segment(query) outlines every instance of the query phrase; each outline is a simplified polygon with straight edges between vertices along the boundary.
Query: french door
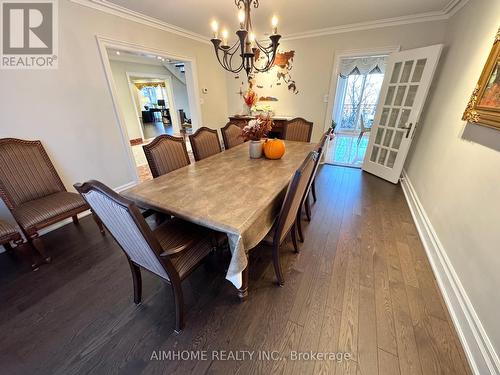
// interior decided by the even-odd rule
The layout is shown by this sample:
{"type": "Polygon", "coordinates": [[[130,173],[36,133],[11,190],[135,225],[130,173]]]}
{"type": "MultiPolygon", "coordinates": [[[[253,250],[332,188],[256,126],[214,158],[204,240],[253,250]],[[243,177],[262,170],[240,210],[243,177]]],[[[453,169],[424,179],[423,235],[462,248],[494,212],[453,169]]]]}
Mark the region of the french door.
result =
{"type": "Polygon", "coordinates": [[[442,49],[442,44],[427,47],[393,53],[389,57],[378,106],[375,115],[369,142],[363,165],[363,170],[378,176],[393,183],[397,183],[401,174],[407,154],[409,150],[436,68],[442,49]]]}

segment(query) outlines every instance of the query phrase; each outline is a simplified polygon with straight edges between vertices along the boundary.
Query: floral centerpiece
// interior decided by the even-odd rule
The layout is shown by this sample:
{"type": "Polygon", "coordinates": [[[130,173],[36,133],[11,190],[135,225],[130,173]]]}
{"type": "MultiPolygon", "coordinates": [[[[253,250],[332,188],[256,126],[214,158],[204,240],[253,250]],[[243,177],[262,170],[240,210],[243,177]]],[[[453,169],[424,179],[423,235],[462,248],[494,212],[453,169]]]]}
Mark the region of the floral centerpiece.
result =
{"type": "Polygon", "coordinates": [[[249,141],[249,150],[251,158],[258,158],[262,157],[262,139],[265,138],[272,129],[273,121],[269,114],[261,114],[254,119],[249,121],[247,125],[243,128],[241,136],[245,141],[249,141]]]}

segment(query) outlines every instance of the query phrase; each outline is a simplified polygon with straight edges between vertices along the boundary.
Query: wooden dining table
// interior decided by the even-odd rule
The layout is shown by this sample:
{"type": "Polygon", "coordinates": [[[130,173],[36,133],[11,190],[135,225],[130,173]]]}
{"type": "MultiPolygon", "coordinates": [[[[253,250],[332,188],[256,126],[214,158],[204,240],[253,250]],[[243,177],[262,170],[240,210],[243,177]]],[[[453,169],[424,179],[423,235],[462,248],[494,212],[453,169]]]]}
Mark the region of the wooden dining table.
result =
{"type": "Polygon", "coordinates": [[[286,153],[280,160],[258,159],[249,159],[248,144],[245,143],[162,176],[139,184],[121,193],[142,207],[168,214],[226,234],[232,255],[226,278],[233,283],[238,290],[238,296],[244,300],[248,295],[248,251],[260,243],[271,229],[278,214],[291,177],[307,156],[316,146],[311,143],[285,141],[286,153]]]}

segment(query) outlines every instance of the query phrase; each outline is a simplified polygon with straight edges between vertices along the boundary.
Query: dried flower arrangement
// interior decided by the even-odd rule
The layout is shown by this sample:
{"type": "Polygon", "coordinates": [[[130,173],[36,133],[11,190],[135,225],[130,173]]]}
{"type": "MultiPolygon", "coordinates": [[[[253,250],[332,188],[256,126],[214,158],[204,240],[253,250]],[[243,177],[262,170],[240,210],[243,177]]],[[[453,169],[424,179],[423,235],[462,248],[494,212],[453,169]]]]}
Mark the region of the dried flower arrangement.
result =
{"type": "Polygon", "coordinates": [[[272,130],[273,121],[269,114],[262,114],[258,116],[254,120],[250,120],[246,126],[242,130],[241,137],[246,141],[258,141],[261,139],[266,137],[268,133],[272,130]]]}
{"type": "Polygon", "coordinates": [[[247,106],[247,107],[251,109],[258,101],[258,96],[255,91],[252,90],[252,88],[249,88],[248,90],[243,96],[244,101],[247,106]]]}

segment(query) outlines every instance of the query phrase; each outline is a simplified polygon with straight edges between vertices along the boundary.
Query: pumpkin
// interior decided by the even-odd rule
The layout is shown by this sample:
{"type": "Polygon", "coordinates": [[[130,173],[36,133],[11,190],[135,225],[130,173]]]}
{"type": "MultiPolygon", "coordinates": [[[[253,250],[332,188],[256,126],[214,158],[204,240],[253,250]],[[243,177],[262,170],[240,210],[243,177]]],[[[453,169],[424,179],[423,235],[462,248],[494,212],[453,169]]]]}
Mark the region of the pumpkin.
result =
{"type": "Polygon", "coordinates": [[[266,158],[276,160],[276,159],[280,159],[285,153],[285,144],[282,140],[278,139],[268,139],[264,142],[263,147],[264,153],[266,157],[266,158]]]}

